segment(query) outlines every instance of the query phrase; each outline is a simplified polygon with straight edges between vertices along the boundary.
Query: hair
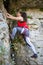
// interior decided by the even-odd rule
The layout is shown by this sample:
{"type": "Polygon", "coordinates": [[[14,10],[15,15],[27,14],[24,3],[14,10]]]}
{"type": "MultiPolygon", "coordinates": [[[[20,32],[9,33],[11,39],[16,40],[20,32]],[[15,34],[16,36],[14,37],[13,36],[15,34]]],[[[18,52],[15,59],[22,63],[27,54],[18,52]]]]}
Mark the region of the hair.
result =
{"type": "Polygon", "coordinates": [[[20,13],[24,20],[25,21],[27,22],[27,16],[26,12],[20,12],[20,13]]]}

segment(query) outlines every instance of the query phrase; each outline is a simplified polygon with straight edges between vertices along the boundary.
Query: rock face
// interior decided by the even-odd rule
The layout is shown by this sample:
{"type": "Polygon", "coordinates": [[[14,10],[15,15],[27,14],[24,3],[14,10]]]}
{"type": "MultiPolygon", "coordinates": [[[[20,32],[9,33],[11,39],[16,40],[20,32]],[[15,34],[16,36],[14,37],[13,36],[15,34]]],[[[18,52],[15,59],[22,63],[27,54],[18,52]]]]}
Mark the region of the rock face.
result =
{"type": "Polygon", "coordinates": [[[13,65],[11,63],[10,52],[10,48],[9,35],[9,31],[8,28],[9,30],[7,23],[2,14],[4,13],[0,12],[0,65],[13,65]]]}
{"type": "Polygon", "coordinates": [[[19,9],[22,8],[24,9],[29,8],[43,8],[43,0],[8,0],[10,1],[6,0],[2,0],[4,1],[5,8],[9,11],[10,9],[11,11],[14,10],[18,9],[19,7],[19,9]]]}
{"type": "Polygon", "coordinates": [[[27,20],[29,21],[31,25],[29,26],[31,26],[30,31],[30,36],[31,40],[35,46],[38,54],[37,63],[40,65],[42,65],[43,63],[43,51],[42,53],[43,47],[43,12],[42,12],[38,10],[32,10],[30,11],[29,9],[28,14],[29,15],[33,17],[33,19],[31,20],[27,20]],[[32,21],[32,22],[31,23],[31,21],[32,21]]]}
{"type": "Polygon", "coordinates": [[[30,57],[33,53],[32,52],[26,44],[22,38],[22,41],[20,36],[19,43],[17,40],[19,37],[16,38],[16,41],[14,41],[14,47],[16,60],[16,65],[43,65],[43,51],[42,53],[43,49],[43,12],[41,12],[38,10],[30,10],[28,11],[27,12],[28,17],[29,15],[33,17],[33,19],[28,19],[28,20],[30,27],[30,37],[31,41],[34,45],[38,54],[38,58],[37,59],[33,59],[30,57]],[[38,12],[38,13],[37,14],[37,12],[38,12]],[[21,41],[20,42],[20,40],[21,40],[21,41]]]}
{"type": "MultiPolygon", "coordinates": [[[[22,9],[31,8],[43,8],[43,0],[19,0],[21,1],[18,0],[0,0],[0,5],[2,5],[1,2],[3,1],[4,5],[8,12],[11,8],[11,12],[13,10],[15,10],[19,8],[24,8],[22,9]]],[[[1,9],[2,6],[0,6],[1,9]]]]}
{"type": "MultiPolygon", "coordinates": [[[[31,39],[31,41],[34,45],[38,54],[38,58],[37,59],[33,59],[30,57],[33,54],[25,43],[24,40],[22,39],[22,36],[20,36],[16,38],[16,41],[13,42],[14,43],[14,51],[13,51],[13,57],[14,57],[14,54],[15,54],[15,62],[16,62],[16,65],[43,65],[43,52],[42,51],[43,51],[43,12],[40,12],[39,10],[29,10],[29,11],[27,11],[27,14],[28,16],[30,15],[30,16],[32,16],[33,19],[28,19],[28,21],[30,26],[30,39],[31,39]],[[17,40],[19,40],[17,41],[17,40]],[[20,37],[20,38],[19,37],[20,37]],[[19,39],[18,38],[19,38],[19,39]],[[19,41],[19,42],[18,42],[19,41]]],[[[4,18],[3,17],[2,13],[0,13],[0,65],[13,65],[13,64],[11,64],[11,61],[10,61],[10,43],[9,43],[9,30],[8,30],[8,26],[4,18]]],[[[13,58],[14,59],[14,58],[13,58]]]]}

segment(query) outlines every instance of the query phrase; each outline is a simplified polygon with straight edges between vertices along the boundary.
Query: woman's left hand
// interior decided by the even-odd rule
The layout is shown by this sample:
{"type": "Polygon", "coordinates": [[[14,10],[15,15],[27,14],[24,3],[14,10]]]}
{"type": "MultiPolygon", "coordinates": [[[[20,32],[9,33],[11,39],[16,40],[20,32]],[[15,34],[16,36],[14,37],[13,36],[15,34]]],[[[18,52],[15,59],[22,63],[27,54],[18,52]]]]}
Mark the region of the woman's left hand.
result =
{"type": "Polygon", "coordinates": [[[12,19],[14,17],[8,13],[6,13],[6,17],[12,19]]]}

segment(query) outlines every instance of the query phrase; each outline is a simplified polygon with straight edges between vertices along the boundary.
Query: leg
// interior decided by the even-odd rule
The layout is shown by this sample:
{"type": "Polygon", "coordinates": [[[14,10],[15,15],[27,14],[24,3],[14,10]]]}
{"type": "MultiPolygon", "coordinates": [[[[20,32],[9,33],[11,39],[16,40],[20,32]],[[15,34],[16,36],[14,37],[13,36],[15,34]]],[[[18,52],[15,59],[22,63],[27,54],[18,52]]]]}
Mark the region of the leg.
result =
{"type": "Polygon", "coordinates": [[[37,58],[37,53],[34,46],[30,41],[29,37],[25,36],[25,40],[27,44],[32,50],[34,54],[35,55],[30,56],[33,58],[37,58]]]}
{"type": "Polygon", "coordinates": [[[20,27],[14,27],[12,31],[11,37],[13,40],[15,36],[17,31],[19,31],[21,33],[22,28],[20,27]]]}
{"type": "Polygon", "coordinates": [[[29,37],[25,37],[25,40],[27,44],[32,50],[34,54],[38,54],[37,53],[34,46],[31,42],[29,37]]]}
{"type": "Polygon", "coordinates": [[[17,27],[14,27],[12,31],[11,37],[13,40],[15,36],[17,31],[17,27]]]}

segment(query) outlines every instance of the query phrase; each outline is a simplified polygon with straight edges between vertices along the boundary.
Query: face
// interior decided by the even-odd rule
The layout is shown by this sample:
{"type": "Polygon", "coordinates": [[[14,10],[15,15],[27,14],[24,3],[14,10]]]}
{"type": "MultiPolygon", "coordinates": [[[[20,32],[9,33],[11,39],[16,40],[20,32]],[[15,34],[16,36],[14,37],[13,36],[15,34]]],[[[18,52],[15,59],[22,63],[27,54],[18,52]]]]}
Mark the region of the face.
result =
{"type": "Polygon", "coordinates": [[[17,12],[16,16],[17,14],[17,17],[21,16],[20,12],[17,12]]]}

